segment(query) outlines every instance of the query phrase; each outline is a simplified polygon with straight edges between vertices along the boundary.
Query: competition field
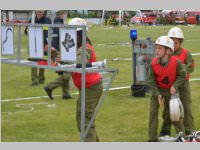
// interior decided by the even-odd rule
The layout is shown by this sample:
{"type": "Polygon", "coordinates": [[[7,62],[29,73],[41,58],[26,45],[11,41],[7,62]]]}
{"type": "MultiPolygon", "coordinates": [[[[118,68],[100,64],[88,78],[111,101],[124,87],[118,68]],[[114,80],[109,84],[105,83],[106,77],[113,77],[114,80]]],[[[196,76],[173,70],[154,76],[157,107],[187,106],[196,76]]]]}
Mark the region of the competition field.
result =
{"type": "MultiPolygon", "coordinates": [[[[30,71],[30,67],[19,66],[15,65],[1,64],[1,142],[76,142],[80,141],[79,133],[77,129],[75,119],[76,107],[77,91],[72,82],[71,83],[71,90],[73,99],[69,100],[61,100],[61,88],[57,88],[53,93],[55,97],[53,101],[47,97],[43,89],[44,85],[40,84],[39,86],[31,87],[30,71]]],[[[131,41],[129,38],[129,33],[130,29],[138,29],[138,39],[145,39],[149,36],[153,40],[162,35],[166,35],[168,31],[172,26],[142,26],[120,27],[98,26],[90,26],[88,34],[96,51],[98,60],[102,60],[106,57],[109,68],[118,68],[119,72],[114,80],[112,86],[113,90],[109,91],[108,95],[105,100],[96,117],[96,128],[101,142],[143,142],[148,140],[148,118],[150,93],[146,93],[145,98],[140,98],[132,97],[130,87],[132,83],[132,62],[130,59],[132,54],[131,45],[131,41]],[[118,61],[113,61],[113,58],[123,58],[118,61]]],[[[195,130],[200,130],[200,44],[200,26],[178,26],[183,30],[185,38],[183,46],[191,52],[195,61],[196,66],[195,70],[191,76],[191,82],[192,108],[195,121],[195,130]]],[[[23,58],[28,58],[28,39],[22,32],[22,44],[23,58]]],[[[54,80],[57,76],[53,70],[46,70],[46,84],[54,80]]],[[[162,121],[161,114],[163,107],[160,108],[159,129],[162,121]]],[[[16,33],[15,35],[15,43],[17,42],[16,33]]],[[[175,136],[174,128],[172,128],[173,134],[175,136]]]]}

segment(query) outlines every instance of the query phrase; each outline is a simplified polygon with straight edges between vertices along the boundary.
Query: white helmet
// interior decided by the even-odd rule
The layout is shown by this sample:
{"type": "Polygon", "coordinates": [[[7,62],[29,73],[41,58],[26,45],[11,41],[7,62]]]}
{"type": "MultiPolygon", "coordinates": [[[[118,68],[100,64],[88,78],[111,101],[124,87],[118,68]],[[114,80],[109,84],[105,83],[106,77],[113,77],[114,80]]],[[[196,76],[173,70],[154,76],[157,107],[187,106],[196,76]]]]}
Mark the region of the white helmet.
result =
{"type": "Polygon", "coordinates": [[[170,101],[169,106],[170,117],[171,121],[175,122],[178,121],[184,117],[184,111],[183,106],[179,97],[178,94],[173,94],[171,97],[170,101]]]}
{"type": "Polygon", "coordinates": [[[174,37],[175,38],[185,39],[184,38],[183,32],[180,28],[176,27],[174,27],[170,29],[168,33],[168,36],[172,38],[174,37]]]}
{"type": "MultiPolygon", "coordinates": [[[[74,18],[70,20],[68,24],[69,25],[85,25],[86,27],[86,31],[88,31],[87,23],[84,19],[80,18],[74,18]]],[[[77,32],[78,31],[82,30],[82,28],[77,28],[77,32]]]]}
{"type": "Polygon", "coordinates": [[[167,36],[161,36],[156,40],[155,44],[156,44],[168,47],[173,51],[174,51],[174,43],[172,39],[167,36]]]}

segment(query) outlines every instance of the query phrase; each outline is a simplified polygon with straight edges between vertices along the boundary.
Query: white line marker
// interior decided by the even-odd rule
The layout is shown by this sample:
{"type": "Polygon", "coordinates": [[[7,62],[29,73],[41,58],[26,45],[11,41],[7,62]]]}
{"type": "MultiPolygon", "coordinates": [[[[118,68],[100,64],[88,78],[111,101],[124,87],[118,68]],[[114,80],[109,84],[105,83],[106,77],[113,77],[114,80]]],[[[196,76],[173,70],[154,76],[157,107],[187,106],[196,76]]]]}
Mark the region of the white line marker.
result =
{"type": "Polygon", "coordinates": [[[194,79],[190,79],[190,81],[196,81],[200,80],[200,78],[196,78],[194,79]]]}
{"type": "Polygon", "coordinates": [[[200,54],[200,53],[192,53],[192,56],[199,56],[200,54]]]}
{"type": "MultiPolygon", "coordinates": [[[[115,57],[117,58],[112,58],[112,61],[132,61],[132,58],[119,58],[115,57]]],[[[190,55],[195,56],[200,56],[200,53],[193,53],[190,55]]]]}
{"type": "MultiPolygon", "coordinates": [[[[44,98],[48,98],[48,96],[37,96],[35,97],[31,97],[21,98],[17,98],[4,100],[0,100],[2,102],[17,101],[28,100],[37,99],[44,98]]],[[[122,89],[126,89],[130,88],[130,86],[126,86],[124,87],[120,87],[110,88],[109,91],[118,90],[122,89]]],[[[194,79],[190,79],[190,81],[199,81],[200,79],[200,78],[192,78],[194,79]]],[[[72,95],[77,95],[78,93],[77,91],[76,93],[72,93],[72,95]]],[[[53,95],[54,97],[58,97],[62,95],[53,95]]]]}
{"type": "Polygon", "coordinates": [[[16,104],[16,108],[24,108],[28,110],[23,110],[8,112],[10,111],[2,112],[2,114],[12,115],[10,114],[19,113],[25,113],[34,111],[35,109],[33,105],[47,105],[47,107],[49,107],[48,103],[33,103],[29,104],[16,104]]]}

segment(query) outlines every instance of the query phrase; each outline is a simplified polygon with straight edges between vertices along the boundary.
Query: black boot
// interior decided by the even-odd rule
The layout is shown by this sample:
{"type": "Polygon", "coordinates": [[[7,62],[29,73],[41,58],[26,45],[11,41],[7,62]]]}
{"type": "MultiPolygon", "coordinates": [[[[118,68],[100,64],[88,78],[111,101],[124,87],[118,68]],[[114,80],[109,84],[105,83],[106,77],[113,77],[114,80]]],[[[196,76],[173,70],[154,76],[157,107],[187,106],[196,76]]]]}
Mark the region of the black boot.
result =
{"type": "Polygon", "coordinates": [[[160,133],[160,137],[168,135],[169,137],[171,135],[170,131],[161,131],[160,133]]]}
{"type": "Polygon", "coordinates": [[[64,96],[63,94],[62,99],[65,100],[73,98],[69,95],[65,96],[64,96]]]}
{"type": "Polygon", "coordinates": [[[47,94],[51,100],[55,99],[52,97],[52,90],[47,87],[44,87],[44,89],[47,94]]]}
{"type": "Polygon", "coordinates": [[[146,142],[160,142],[156,139],[154,140],[149,140],[146,142]]]}

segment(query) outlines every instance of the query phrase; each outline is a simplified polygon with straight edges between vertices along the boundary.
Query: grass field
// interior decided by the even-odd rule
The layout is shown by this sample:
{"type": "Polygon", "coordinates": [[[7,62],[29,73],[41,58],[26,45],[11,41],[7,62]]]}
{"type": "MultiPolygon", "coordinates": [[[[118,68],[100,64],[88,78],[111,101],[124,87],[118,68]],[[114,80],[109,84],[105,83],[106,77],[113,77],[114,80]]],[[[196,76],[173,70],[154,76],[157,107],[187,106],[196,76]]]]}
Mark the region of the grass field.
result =
{"type": "MultiPolygon", "coordinates": [[[[71,142],[80,140],[79,133],[77,130],[75,118],[77,94],[73,94],[73,99],[68,101],[63,101],[60,96],[61,92],[60,88],[56,89],[53,94],[58,96],[52,101],[45,97],[16,101],[18,100],[4,101],[10,99],[31,97],[46,96],[43,90],[44,85],[40,85],[36,87],[30,87],[31,80],[30,77],[30,68],[14,65],[2,64],[1,67],[1,123],[1,141],[6,142],[71,142]]],[[[131,89],[122,89],[120,90],[109,91],[108,95],[105,100],[97,115],[96,122],[96,128],[101,141],[104,142],[142,142],[148,140],[148,121],[149,101],[150,95],[148,92],[144,98],[136,98],[131,96],[131,89]]],[[[96,26],[92,26],[89,30],[89,35],[96,51],[98,60],[107,59],[109,68],[118,68],[119,72],[116,77],[111,87],[121,87],[130,86],[132,83],[132,61],[112,61],[112,58],[118,57],[123,58],[131,58],[132,53],[131,48],[131,42],[129,38],[129,31],[134,28],[138,30],[138,39],[145,39],[146,37],[150,37],[154,40],[161,35],[166,35],[168,31],[172,26],[142,26],[120,27],[96,26]]],[[[184,47],[194,53],[200,53],[200,26],[179,26],[183,29],[185,36],[184,47]]],[[[195,129],[200,131],[200,81],[191,81],[192,102],[192,106],[195,122],[195,129]]],[[[194,72],[191,76],[192,79],[200,77],[200,56],[194,56],[196,67],[194,72]]],[[[22,34],[22,50],[24,51],[22,57],[27,59],[27,38],[22,34]]],[[[53,80],[58,76],[51,70],[46,70],[46,83],[47,83],[53,80]]],[[[78,92],[72,83],[71,83],[72,88],[70,92],[75,93],[78,92]]],[[[160,114],[159,123],[161,124],[162,120],[160,114]]],[[[174,136],[174,129],[172,127],[174,136]]],[[[161,113],[162,109],[161,107],[160,112],[161,113]]]]}

